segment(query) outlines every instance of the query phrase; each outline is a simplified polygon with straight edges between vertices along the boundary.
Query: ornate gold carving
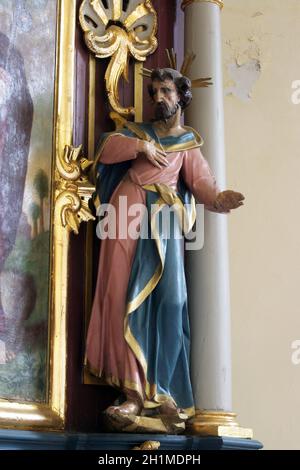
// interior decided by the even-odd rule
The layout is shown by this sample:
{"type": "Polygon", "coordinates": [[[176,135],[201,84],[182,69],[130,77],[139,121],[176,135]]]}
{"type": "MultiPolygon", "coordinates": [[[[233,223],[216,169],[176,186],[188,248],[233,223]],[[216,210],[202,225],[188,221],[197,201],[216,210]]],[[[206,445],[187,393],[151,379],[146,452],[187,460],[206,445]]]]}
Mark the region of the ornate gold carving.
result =
{"type": "Polygon", "coordinates": [[[133,107],[123,108],[119,102],[118,84],[122,76],[128,81],[128,62],[131,54],[137,61],[144,62],[146,57],[155,51],[157,47],[157,40],[155,36],[157,31],[157,16],[150,0],[146,0],[138,2],[137,0],[129,0],[126,11],[123,11],[123,4],[122,0],[107,0],[106,5],[100,0],[84,0],[80,8],[79,18],[81,26],[84,32],[85,41],[89,49],[99,58],[106,58],[111,57],[109,65],[106,71],[105,78],[107,91],[110,103],[114,111],[122,115],[127,116],[135,112],[133,107]]]}
{"type": "Polygon", "coordinates": [[[137,450],[142,451],[149,450],[147,451],[157,450],[161,447],[159,446],[161,445],[159,441],[146,441],[139,446],[134,447],[132,450],[137,450]]]}
{"type": "Polygon", "coordinates": [[[56,180],[56,188],[58,192],[55,203],[55,207],[56,223],[59,216],[62,226],[74,231],[77,235],[81,221],[87,222],[95,219],[90,210],[88,204],[89,200],[95,189],[90,183],[84,172],[94,163],[83,158],[81,154],[81,146],[75,148],[69,145],[66,145],[62,156],[59,155],[57,161],[57,168],[58,176],[56,180]]]}
{"type": "Polygon", "coordinates": [[[193,3],[199,3],[206,2],[213,3],[219,6],[222,10],[224,6],[224,1],[222,0],[183,0],[182,3],[181,7],[183,10],[188,6],[193,3]]]}
{"type": "Polygon", "coordinates": [[[190,419],[186,425],[188,434],[208,436],[223,436],[253,439],[253,433],[252,429],[240,427],[236,420],[236,413],[220,411],[200,410],[196,410],[195,416],[191,419],[190,419]]]}

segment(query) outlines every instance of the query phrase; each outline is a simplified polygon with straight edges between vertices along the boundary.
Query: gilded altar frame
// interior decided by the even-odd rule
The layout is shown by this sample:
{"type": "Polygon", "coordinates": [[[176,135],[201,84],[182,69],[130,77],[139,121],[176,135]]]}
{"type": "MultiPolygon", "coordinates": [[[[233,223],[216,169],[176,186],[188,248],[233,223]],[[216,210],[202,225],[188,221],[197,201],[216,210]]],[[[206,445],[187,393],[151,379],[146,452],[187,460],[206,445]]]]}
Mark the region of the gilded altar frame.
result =
{"type": "Polygon", "coordinates": [[[53,136],[51,216],[50,275],[49,315],[50,319],[49,338],[48,399],[47,404],[15,402],[8,400],[0,400],[0,427],[13,429],[52,430],[63,429],[65,424],[66,398],[66,358],[67,352],[66,345],[67,289],[68,259],[70,229],[68,225],[62,226],[62,209],[67,205],[74,205],[74,201],[70,201],[71,194],[64,192],[60,185],[61,176],[58,170],[62,165],[66,145],[72,145],[73,135],[74,102],[75,80],[75,39],[76,17],[76,0],[57,0],[56,53],[53,136]],[[57,204],[57,198],[61,198],[61,204],[57,204]]]}

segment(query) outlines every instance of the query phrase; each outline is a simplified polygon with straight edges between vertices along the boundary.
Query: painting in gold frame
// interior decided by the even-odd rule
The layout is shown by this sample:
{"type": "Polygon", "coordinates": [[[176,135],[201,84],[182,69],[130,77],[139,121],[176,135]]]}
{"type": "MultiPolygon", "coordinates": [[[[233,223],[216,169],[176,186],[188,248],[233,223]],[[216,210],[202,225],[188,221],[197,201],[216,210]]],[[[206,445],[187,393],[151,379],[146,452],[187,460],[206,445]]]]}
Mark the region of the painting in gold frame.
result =
{"type": "MultiPolygon", "coordinates": [[[[0,426],[8,428],[39,429],[56,429],[63,428],[65,419],[66,369],[66,322],[67,300],[67,260],[70,229],[68,225],[63,223],[63,215],[69,210],[74,210],[69,197],[76,196],[65,183],[61,173],[62,169],[69,170],[73,163],[65,160],[64,155],[65,145],[72,145],[73,133],[73,125],[75,73],[75,44],[76,0],[57,0],[56,5],[56,37],[53,49],[56,59],[55,72],[54,113],[53,123],[50,114],[51,126],[53,130],[53,154],[51,166],[51,183],[49,189],[51,195],[50,206],[50,254],[49,277],[49,346],[47,376],[47,392],[44,400],[38,401],[33,400],[29,402],[22,397],[7,399],[1,396],[0,405],[0,426]]],[[[48,2],[31,2],[37,5],[48,2]]]]}

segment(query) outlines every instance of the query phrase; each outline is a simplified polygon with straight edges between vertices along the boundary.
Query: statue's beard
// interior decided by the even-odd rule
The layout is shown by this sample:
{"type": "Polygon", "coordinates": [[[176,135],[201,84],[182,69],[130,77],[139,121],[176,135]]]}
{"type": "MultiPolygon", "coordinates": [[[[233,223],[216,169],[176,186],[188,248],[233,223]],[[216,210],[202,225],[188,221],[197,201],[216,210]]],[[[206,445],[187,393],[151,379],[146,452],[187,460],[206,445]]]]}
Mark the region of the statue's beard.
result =
{"type": "Polygon", "coordinates": [[[154,111],[155,117],[155,121],[166,121],[168,120],[176,114],[179,107],[179,106],[178,102],[174,107],[170,108],[166,103],[162,102],[155,104],[155,113],[154,111]]]}

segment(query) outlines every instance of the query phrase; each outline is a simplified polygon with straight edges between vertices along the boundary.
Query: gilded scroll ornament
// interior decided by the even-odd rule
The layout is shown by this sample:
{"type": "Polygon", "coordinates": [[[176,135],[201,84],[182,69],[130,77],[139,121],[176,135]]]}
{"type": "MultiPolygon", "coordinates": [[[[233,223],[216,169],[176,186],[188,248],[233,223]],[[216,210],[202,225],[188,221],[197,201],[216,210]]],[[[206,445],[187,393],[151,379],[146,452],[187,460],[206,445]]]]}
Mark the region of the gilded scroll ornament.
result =
{"type": "Polygon", "coordinates": [[[95,219],[88,206],[88,202],[95,189],[90,183],[85,173],[91,164],[81,156],[81,146],[76,148],[66,145],[63,157],[58,159],[57,164],[57,187],[59,193],[56,199],[56,213],[60,220],[61,225],[68,228],[77,234],[81,221],[87,222],[95,219]]]}
{"type": "Polygon", "coordinates": [[[132,450],[148,451],[157,450],[160,448],[160,442],[158,441],[146,441],[139,446],[134,447],[132,450]]]}
{"type": "Polygon", "coordinates": [[[111,57],[111,59],[105,75],[106,87],[110,103],[114,111],[127,117],[135,112],[133,107],[124,108],[119,102],[118,84],[122,76],[128,81],[128,65],[130,54],[137,61],[144,62],[146,57],[155,51],[157,47],[157,40],[155,36],[157,31],[157,16],[150,0],[130,0],[126,3],[121,0],[84,0],[81,5],[80,9],[79,18],[81,26],[84,32],[85,41],[90,51],[94,53],[98,58],[106,58],[111,57]]]}

